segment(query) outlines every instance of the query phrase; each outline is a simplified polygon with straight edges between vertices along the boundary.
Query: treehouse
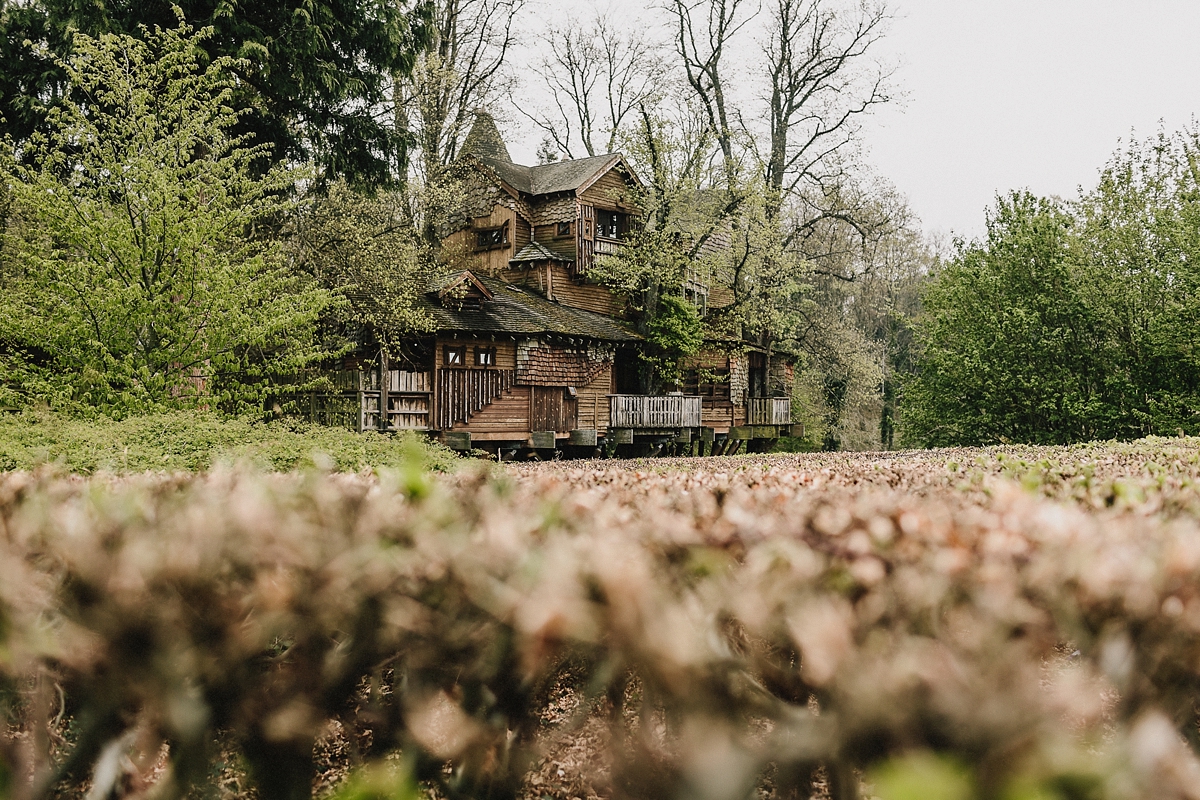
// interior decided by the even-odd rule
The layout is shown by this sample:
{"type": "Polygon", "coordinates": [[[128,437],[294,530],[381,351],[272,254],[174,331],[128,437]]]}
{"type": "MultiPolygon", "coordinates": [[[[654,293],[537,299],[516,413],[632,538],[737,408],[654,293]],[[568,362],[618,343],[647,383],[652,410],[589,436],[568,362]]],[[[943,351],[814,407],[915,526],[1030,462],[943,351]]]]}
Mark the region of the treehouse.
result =
{"type": "MultiPolygon", "coordinates": [[[[690,363],[689,380],[672,392],[652,397],[638,392],[638,353],[643,341],[626,318],[626,299],[590,278],[597,257],[617,252],[639,220],[639,180],[622,155],[612,154],[534,166],[514,164],[491,118],[479,113],[453,171],[461,201],[441,231],[444,258],[458,267],[429,286],[421,301],[436,327],[431,335],[415,338],[403,363],[378,359],[368,368],[344,374],[341,395],[345,407],[357,407],[359,429],[428,431],[456,449],[486,449],[505,457],[520,451],[566,450],[590,454],[601,446],[623,445],[628,452],[655,452],[670,444],[674,449],[695,444],[703,452],[731,452],[744,441],[773,439],[786,433],[791,421],[789,378],[772,379],[768,355],[741,341],[710,349],[690,363]]],[[[690,277],[685,295],[700,307],[708,298],[708,287],[690,277]]]]}

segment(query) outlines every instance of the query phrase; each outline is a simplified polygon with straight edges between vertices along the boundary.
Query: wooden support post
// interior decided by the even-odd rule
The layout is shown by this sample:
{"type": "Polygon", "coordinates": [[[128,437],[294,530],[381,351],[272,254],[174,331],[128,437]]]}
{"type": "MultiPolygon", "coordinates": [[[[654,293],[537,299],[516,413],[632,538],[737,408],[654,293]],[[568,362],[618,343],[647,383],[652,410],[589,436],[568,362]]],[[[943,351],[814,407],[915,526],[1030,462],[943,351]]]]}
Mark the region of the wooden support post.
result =
{"type": "Polygon", "coordinates": [[[379,415],[377,428],[381,431],[386,431],[390,428],[389,401],[390,379],[390,366],[386,351],[381,348],[380,352],[379,415]]]}

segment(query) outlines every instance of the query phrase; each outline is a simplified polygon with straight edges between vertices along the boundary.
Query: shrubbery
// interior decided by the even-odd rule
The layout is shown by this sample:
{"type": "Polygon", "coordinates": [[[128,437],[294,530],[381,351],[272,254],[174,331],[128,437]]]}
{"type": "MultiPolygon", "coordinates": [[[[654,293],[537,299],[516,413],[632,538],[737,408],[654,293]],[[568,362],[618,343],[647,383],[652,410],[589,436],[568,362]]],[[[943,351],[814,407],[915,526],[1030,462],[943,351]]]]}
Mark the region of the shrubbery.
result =
{"type": "Polygon", "coordinates": [[[1037,198],[1023,191],[998,199],[982,241],[960,242],[953,257],[935,275],[924,297],[918,374],[904,392],[903,422],[909,441],[925,446],[1020,442],[1047,444],[1200,432],[1200,353],[1195,326],[1200,313],[1200,177],[1195,168],[1200,152],[1200,130],[1194,129],[1133,144],[1115,156],[1101,173],[1099,186],[1072,202],[1037,198]]]}
{"type": "Polygon", "coordinates": [[[1200,442],[1163,440],[1135,446],[1046,451],[940,451],[881,460],[857,456],[780,456],[687,462],[687,469],[529,467],[500,478],[485,471],[438,478],[412,468],[378,477],[218,470],[206,476],[67,479],[19,472],[0,477],[0,702],[13,725],[0,739],[0,771],[15,796],[41,799],[58,786],[92,785],[93,795],[221,793],[221,772],[244,765],[263,799],[306,797],[315,786],[340,786],[345,797],[415,796],[414,780],[449,798],[583,797],[807,798],[818,784],[835,800],[857,797],[864,781],[883,798],[1199,798],[1200,696],[1200,442]]]}
{"type": "Polygon", "coordinates": [[[220,462],[245,462],[268,470],[287,471],[315,466],[343,471],[396,467],[407,464],[415,454],[436,470],[453,470],[459,459],[452,452],[412,434],[390,436],[373,433],[358,434],[344,429],[318,426],[287,419],[268,423],[222,418],[212,413],[179,411],[133,417],[119,421],[106,419],[82,420],[45,412],[28,411],[18,414],[0,415],[0,470],[31,469],[44,464],[54,464],[75,473],[205,470],[220,462]]]}

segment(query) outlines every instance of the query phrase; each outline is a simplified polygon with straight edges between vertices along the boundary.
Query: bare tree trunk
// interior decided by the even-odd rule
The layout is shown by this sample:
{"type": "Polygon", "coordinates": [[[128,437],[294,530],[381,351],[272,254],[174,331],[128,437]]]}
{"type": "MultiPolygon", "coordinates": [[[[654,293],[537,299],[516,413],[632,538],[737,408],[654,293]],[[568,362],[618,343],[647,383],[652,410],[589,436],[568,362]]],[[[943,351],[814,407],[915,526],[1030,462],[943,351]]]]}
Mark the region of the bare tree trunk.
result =
{"type": "Polygon", "coordinates": [[[890,17],[885,4],[863,2],[850,13],[847,6],[831,0],[773,0],[767,41],[764,50],[766,72],[771,88],[768,111],[769,139],[764,169],[770,216],[777,216],[786,197],[812,184],[828,186],[842,168],[835,157],[856,139],[859,119],[876,106],[889,100],[887,85],[891,72],[869,61],[869,54],[883,35],[890,17]]]}
{"type": "Polygon", "coordinates": [[[733,38],[755,14],[741,14],[744,0],[709,0],[696,4],[690,4],[685,0],[675,0],[670,8],[674,16],[676,49],[682,60],[688,83],[704,109],[722,154],[728,186],[732,189],[736,175],[734,145],[734,131],[730,122],[731,110],[728,103],[722,63],[726,49],[733,38]],[[698,21],[693,17],[697,12],[708,18],[698,21]]]}
{"type": "Polygon", "coordinates": [[[660,91],[667,72],[663,59],[641,29],[627,24],[617,24],[606,14],[596,13],[589,17],[567,15],[562,24],[551,27],[541,39],[549,54],[536,69],[552,96],[551,107],[534,114],[523,112],[541,129],[552,144],[568,158],[575,158],[580,147],[589,157],[616,150],[618,136],[638,108],[660,91]]]}

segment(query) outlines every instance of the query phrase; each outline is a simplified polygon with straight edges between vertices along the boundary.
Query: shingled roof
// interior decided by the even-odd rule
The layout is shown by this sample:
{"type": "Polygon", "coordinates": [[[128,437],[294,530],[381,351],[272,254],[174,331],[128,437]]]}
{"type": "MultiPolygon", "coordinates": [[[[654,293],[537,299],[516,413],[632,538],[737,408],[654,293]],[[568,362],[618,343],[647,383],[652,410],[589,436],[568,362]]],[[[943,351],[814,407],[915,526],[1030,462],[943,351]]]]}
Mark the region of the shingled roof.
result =
{"type": "Polygon", "coordinates": [[[542,195],[583,189],[618,163],[623,164],[629,175],[634,176],[620,153],[612,153],[533,166],[514,164],[492,117],[485,112],[477,112],[475,121],[462,147],[462,155],[473,157],[493,172],[507,185],[520,192],[531,195],[542,195]]]}
{"type": "Polygon", "coordinates": [[[509,260],[509,264],[543,261],[574,262],[573,258],[556,253],[550,250],[543,245],[536,241],[531,241],[509,260]]]}
{"type": "Polygon", "coordinates": [[[596,178],[624,160],[623,155],[614,153],[535,166],[524,166],[500,159],[476,154],[479,161],[496,173],[499,178],[516,190],[531,195],[543,195],[557,192],[578,190],[587,186],[596,178]]]}
{"type": "Polygon", "coordinates": [[[611,342],[634,342],[641,338],[613,318],[559,304],[497,279],[474,275],[493,294],[492,298],[479,306],[467,305],[459,308],[443,306],[436,293],[445,282],[436,279],[420,302],[420,306],[433,318],[437,332],[475,333],[517,335],[557,335],[611,342]]]}
{"type": "Polygon", "coordinates": [[[505,162],[511,162],[511,157],[495,123],[494,119],[489,113],[477,110],[472,127],[462,145],[462,152],[484,158],[496,159],[505,162]]]}

